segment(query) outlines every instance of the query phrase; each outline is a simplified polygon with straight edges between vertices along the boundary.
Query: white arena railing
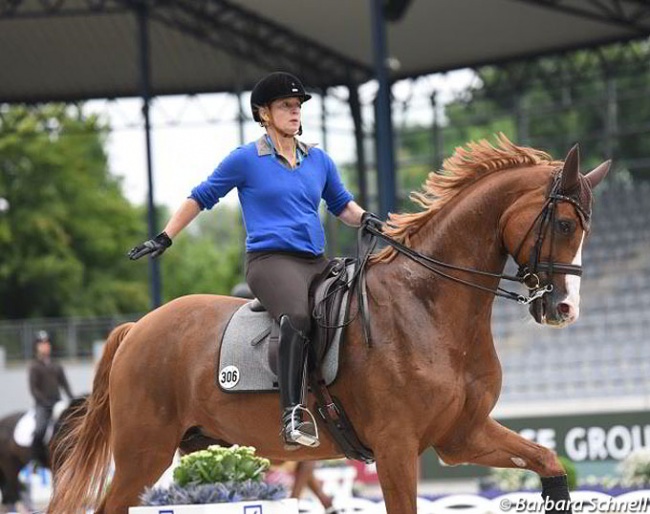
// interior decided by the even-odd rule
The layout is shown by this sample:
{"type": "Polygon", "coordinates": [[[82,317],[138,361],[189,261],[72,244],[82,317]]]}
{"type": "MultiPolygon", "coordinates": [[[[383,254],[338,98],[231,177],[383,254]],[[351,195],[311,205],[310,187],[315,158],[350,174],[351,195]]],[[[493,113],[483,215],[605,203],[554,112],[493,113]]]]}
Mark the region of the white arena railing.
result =
{"type": "MultiPolygon", "coordinates": [[[[511,492],[491,499],[475,494],[455,494],[431,500],[423,497],[417,497],[417,514],[495,514],[518,513],[545,513],[543,501],[539,492],[511,492]]],[[[327,493],[334,497],[334,505],[337,514],[386,514],[384,502],[352,496],[352,488],[356,474],[354,468],[323,469],[317,469],[317,477],[322,480],[327,493]]],[[[624,493],[614,497],[601,492],[580,490],[571,492],[573,514],[590,513],[600,514],[619,513],[643,513],[650,514],[650,490],[641,490],[624,493]]],[[[26,481],[32,504],[43,508],[47,503],[51,490],[51,477],[48,470],[39,470],[38,474],[30,475],[26,481]]],[[[315,497],[300,499],[299,506],[300,514],[325,514],[324,509],[315,497]]],[[[170,477],[166,476],[159,484],[169,481],[170,477]]]]}
{"type": "MultiPolygon", "coordinates": [[[[417,498],[417,514],[470,514],[545,513],[545,506],[539,492],[513,492],[489,499],[473,494],[460,494],[447,496],[433,500],[417,498]]],[[[587,513],[605,514],[610,513],[650,513],[650,489],[625,493],[615,497],[600,492],[592,491],[575,491],[571,493],[571,505],[574,514],[587,513]]],[[[386,514],[385,503],[359,498],[336,498],[334,504],[337,514],[386,514]]],[[[321,504],[312,499],[299,501],[300,514],[321,514],[325,512],[321,504]]]]}

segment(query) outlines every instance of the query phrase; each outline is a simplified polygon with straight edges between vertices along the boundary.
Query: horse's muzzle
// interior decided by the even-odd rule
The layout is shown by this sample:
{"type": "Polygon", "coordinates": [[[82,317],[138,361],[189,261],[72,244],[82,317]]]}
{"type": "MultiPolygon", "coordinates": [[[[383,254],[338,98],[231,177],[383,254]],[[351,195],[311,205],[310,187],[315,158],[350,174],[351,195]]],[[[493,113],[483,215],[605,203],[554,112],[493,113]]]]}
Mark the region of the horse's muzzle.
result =
{"type": "Polygon", "coordinates": [[[529,310],[536,322],[540,324],[558,328],[563,328],[575,322],[578,318],[578,309],[569,302],[566,301],[566,295],[559,295],[555,291],[535,300],[530,305],[529,310]]]}

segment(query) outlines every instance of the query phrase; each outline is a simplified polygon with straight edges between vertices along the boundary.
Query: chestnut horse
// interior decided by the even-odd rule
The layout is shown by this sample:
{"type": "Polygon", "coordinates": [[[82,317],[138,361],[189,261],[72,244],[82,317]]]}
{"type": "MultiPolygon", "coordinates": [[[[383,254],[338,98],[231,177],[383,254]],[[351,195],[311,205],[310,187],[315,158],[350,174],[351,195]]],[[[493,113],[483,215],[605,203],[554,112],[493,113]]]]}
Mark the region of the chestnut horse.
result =
{"type": "MultiPolygon", "coordinates": [[[[385,233],[403,246],[401,253],[390,247],[377,254],[366,273],[372,345],[367,345],[359,319],[349,326],[341,351],[338,377],[330,389],[342,402],[363,444],[373,451],[388,514],[416,514],[417,458],[426,448],[433,447],[444,462],[530,469],[545,478],[565,473],[554,452],[521,437],[489,417],[500,393],[502,373],[491,332],[492,304],[509,254],[522,266],[522,279],[531,288],[530,311],[537,323],[562,327],[578,319],[581,254],[591,215],[593,189],[609,171],[608,161],[585,176],[580,174],[577,144],[563,163],[538,150],[514,145],[502,135],[495,146],[483,141],[460,148],[444,164],[442,173],[430,173],[422,192],[413,196],[424,207],[423,212],[391,216],[385,233]]],[[[279,460],[310,460],[340,457],[341,452],[320,422],[321,446],[287,452],[281,439],[279,402],[276,394],[227,394],[214,384],[220,340],[229,319],[245,300],[215,295],[192,295],[176,299],[147,314],[136,323],[119,326],[110,335],[97,369],[86,415],[80,418],[64,442],[66,457],[57,471],[49,513],[74,514],[93,507],[97,514],[126,514],[146,486],[153,484],[169,464],[187,429],[196,429],[210,438],[256,447],[260,455],[279,460]],[[115,469],[109,488],[105,488],[112,456],[115,469]]]]}

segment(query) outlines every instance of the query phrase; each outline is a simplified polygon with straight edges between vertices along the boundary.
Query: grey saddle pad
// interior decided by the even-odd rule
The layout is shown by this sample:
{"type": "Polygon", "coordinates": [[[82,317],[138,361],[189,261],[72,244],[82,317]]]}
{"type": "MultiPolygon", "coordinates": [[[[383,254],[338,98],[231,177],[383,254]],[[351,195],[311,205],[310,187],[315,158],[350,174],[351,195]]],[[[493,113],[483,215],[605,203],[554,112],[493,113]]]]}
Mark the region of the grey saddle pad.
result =
{"type": "MultiPolygon", "coordinates": [[[[217,375],[216,380],[221,390],[228,392],[271,392],[278,391],[277,377],[270,368],[268,354],[270,331],[272,319],[268,312],[255,312],[250,309],[250,301],[239,308],[232,317],[226,329],[223,337],[217,375]]],[[[327,385],[331,384],[336,377],[338,369],[338,360],[340,341],[343,330],[339,329],[323,360],[322,367],[323,377],[327,385]]],[[[344,314],[344,309],[341,309],[341,318],[344,314]]]]}

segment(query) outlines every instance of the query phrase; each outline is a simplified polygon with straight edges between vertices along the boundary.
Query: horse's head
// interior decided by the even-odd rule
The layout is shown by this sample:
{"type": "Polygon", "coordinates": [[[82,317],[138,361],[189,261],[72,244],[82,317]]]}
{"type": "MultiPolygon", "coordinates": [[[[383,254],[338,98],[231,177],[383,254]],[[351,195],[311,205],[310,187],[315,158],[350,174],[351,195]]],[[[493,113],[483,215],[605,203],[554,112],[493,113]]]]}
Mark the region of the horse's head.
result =
{"type": "Polygon", "coordinates": [[[560,327],[565,326],[577,320],[579,313],[579,292],[583,245],[590,228],[592,208],[592,189],[597,186],[609,171],[611,161],[606,161],[586,175],[581,175],[579,149],[576,144],[568,154],[562,167],[554,169],[549,180],[545,178],[545,183],[518,198],[509,212],[504,228],[503,237],[507,248],[519,265],[519,274],[535,299],[530,302],[530,311],[537,323],[560,327]]]}

